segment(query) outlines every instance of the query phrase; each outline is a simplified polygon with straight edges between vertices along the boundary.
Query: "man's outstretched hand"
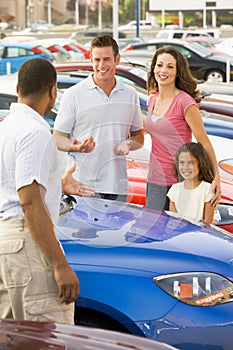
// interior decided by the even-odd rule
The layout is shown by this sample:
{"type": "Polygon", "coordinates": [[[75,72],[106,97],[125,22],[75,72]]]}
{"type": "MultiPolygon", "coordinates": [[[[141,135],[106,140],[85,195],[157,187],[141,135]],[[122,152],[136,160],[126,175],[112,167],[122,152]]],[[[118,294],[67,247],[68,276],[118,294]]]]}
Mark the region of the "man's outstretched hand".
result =
{"type": "Polygon", "coordinates": [[[64,174],[61,180],[62,182],[62,191],[67,194],[73,195],[86,196],[93,196],[95,193],[94,189],[88,187],[82,182],[78,180],[77,180],[73,177],[73,173],[74,173],[76,169],[76,165],[77,164],[73,163],[72,167],[64,174]]]}

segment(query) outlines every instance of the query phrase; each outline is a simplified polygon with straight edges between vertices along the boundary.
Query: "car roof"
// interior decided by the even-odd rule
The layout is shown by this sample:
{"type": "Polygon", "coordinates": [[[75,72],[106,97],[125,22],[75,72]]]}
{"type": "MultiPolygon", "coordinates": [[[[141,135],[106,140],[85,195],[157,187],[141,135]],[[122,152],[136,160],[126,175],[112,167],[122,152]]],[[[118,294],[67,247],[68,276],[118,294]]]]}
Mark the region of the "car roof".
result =
{"type": "Polygon", "coordinates": [[[4,42],[0,42],[0,46],[9,47],[16,47],[30,49],[34,47],[39,45],[39,43],[35,44],[34,42],[23,42],[25,43],[19,42],[12,43],[4,42]]]}

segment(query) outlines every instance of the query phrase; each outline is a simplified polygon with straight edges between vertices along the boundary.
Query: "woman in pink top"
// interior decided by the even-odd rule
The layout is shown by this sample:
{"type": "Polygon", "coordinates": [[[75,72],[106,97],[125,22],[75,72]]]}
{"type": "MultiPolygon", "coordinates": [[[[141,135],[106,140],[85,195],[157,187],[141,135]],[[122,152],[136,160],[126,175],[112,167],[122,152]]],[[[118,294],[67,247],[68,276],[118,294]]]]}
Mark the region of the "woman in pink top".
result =
{"type": "Polygon", "coordinates": [[[177,180],[173,172],[173,166],[176,152],[180,146],[186,143],[191,142],[193,133],[197,141],[201,143],[209,155],[214,165],[215,173],[215,178],[212,184],[214,194],[211,203],[214,207],[217,203],[221,194],[220,183],[220,178],[215,154],[212,146],[206,133],[198,105],[201,99],[197,87],[197,83],[191,74],[189,68],[187,61],[179,51],[172,47],[167,46],[159,49],[155,52],[148,75],[147,87],[149,96],[148,103],[148,114],[144,126],[147,132],[150,133],[152,140],[152,148],[150,156],[149,170],[147,182],[147,187],[146,202],[147,207],[154,208],[161,211],[169,209],[169,202],[167,197],[167,193],[169,189],[177,180]]]}

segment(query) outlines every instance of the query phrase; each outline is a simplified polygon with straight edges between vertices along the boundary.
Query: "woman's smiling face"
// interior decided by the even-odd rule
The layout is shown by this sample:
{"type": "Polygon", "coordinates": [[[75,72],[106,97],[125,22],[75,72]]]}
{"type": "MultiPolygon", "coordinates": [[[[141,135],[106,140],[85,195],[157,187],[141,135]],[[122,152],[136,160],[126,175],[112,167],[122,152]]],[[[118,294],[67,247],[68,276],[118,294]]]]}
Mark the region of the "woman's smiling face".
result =
{"type": "Polygon", "coordinates": [[[175,81],[177,73],[176,61],[174,57],[172,55],[165,53],[158,55],[156,63],[154,68],[154,72],[155,78],[158,83],[159,84],[164,85],[171,84],[175,84],[175,81]]]}

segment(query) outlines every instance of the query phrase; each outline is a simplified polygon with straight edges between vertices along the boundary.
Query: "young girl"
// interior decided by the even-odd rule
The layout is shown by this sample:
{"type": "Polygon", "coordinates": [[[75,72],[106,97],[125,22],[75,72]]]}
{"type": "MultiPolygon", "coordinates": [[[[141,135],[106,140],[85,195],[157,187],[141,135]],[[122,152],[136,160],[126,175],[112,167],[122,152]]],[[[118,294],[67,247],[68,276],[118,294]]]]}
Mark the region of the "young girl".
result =
{"type": "Polygon", "coordinates": [[[201,220],[208,223],[213,223],[214,207],[210,202],[213,195],[211,191],[211,183],[214,178],[214,168],[208,154],[200,143],[191,142],[183,145],[177,151],[175,159],[175,172],[176,176],[180,182],[176,184],[172,185],[167,195],[170,200],[169,207],[169,211],[176,212],[181,217],[191,221],[198,222],[201,220]]]}

